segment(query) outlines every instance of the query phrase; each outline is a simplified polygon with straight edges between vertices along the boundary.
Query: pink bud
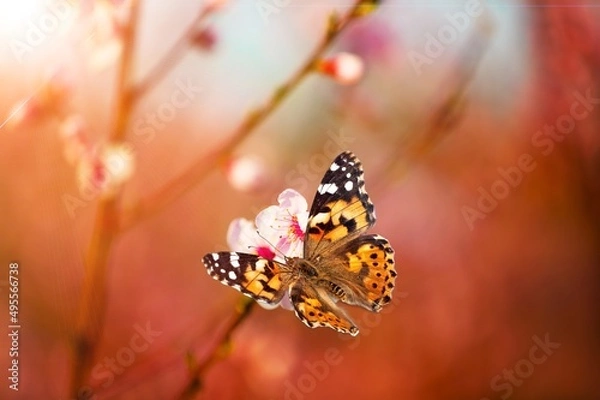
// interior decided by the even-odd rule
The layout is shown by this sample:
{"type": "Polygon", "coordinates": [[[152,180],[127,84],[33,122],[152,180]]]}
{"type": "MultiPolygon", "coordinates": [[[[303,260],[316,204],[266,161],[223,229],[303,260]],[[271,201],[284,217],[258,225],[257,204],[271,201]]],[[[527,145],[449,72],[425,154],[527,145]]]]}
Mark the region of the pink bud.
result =
{"type": "Polygon", "coordinates": [[[276,254],[272,251],[270,247],[266,246],[260,246],[255,249],[255,250],[258,256],[265,258],[269,260],[273,260],[274,259],[276,254]]]}
{"type": "Polygon", "coordinates": [[[232,159],[227,168],[227,178],[232,187],[237,190],[243,192],[250,192],[260,189],[267,182],[267,172],[262,160],[252,156],[243,156],[232,159]]]}
{"type": "Polygon", "coordinates": [[[50,109],[59,110],[61,106],[65,105],[66,101],[70,98],[75,88],[75,80],[73,75],[73,71],[71,71],[66,67],[56,67],[48,73],[48,77],[44,85],[43,90],[41,95],[43,104],[50,109]]]}
{"type": "Polygon", "coordinates": [[[42,106],[36,97],[31,97],[31,98],[21,101],[13,106],[7,116],[5,117],[4,122],[0,123],[0,127],[6,125],[11,128],[15,128],[31,121],[43,115],[44,111],[42,106]]]}
{"type": "Polygon", "coordinates": [[[85,43],[90,54],[89,59],[92,68],[99,70],[105,69],[114,63],[118,58],[122,49],[121,26],[118,19],[123,17],[119,14],[119,10],[124,10],[108,2],[96,2],[91,17],[91,31],[88,35],[85,43]]]}
{"type": "Polygon", "coordinates": [[[342,85],[351,85],[356,83],[364,76],[364,64],[361,58],[353,54],[342,52],[330,58],[321,61],[317,67],[318,71],[332,78],[342,85]]]}
{"type": "Polygon", "coordinates": [[[76,164],[90,151],[86,136],[88,129],[84,119],[79,115],[75,114],[68,117],[62,121],[59,127],[59,134],[63,142],[63,146],[64,155],[67,161],[72,164],[76,164]]]}
{"type": "Polygon", "coordinates": [[[217,41],[217,37],[214,31],[209,27],[205,27],[195,33],[191,39],[192,44],[198,48],[203,49],[201,50],[209,51],[213,49],[217,41]]]}
{"type": "Polygon", "coordinates": [[[106,190],[106,171],[101,161],[96,154],[89,154],[79,160],[77,166],[77,183],[79,188],[80,194],[89,198],[96,197],[101,194],[106,190]]]}
{"type": "Polygon", "coordinates": [[[104,197],[113,196],[119,187],[124,183],[132,176],[134,168],[133,152],[125,145],[109,145],[98,153],[87,154],[79,160],[77,167],[77,175],[80,192],[95,195],[99,195],[104,197]]]}
{"type": "Polygon", "coordinates": [[[110,145],[105,148],[101,155],[101,159],[108,173],[111,185],[118,186],[128,181],[133,174],[134,168],[134,157],[131,148],[125,144],[118,145],[110,145]]]}

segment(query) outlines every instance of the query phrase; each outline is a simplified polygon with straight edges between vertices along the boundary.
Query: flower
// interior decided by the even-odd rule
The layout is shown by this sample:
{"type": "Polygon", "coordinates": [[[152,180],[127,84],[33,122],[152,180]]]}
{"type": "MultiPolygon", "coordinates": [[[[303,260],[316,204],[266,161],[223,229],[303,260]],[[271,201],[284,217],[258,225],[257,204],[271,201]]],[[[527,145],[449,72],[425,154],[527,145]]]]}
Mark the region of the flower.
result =
{"type": "Polygon", "coordinates": [[[122,185],[132,176],[134,168],[134,158],[131,149],[126,145],[109,145],[98,151],[93,151],[87,154],[79,160],[77,167],[77,175],[79,188],[82,195],[87,194],[93,196],[98,194],[104,197],[108,197],[113,196],[122,185]]]}
{"type": "MultiPolygon", "coordinates": [[[[285,257],[299,257],[303,255],[304,234],[308,219],[308,205],[306,199],[299,193],[292,189],[286,189],[278,197],[278,205],[273,205],[260,212],[255,219],[255,223],[243,218],[238,218],[231,222],[227,234],[227,241],[231,250],[256,254],[267,259],[285,263],[285,257]]],[[[287,293],[279,304],[275,305],[289,310],[294,309],[287,293]]],[[[274,307],[258,303],[269,309],[274,307]]]]}
{"type": "Polygon", "coordinates": [[[86,138],[88,129],[84,119],[80,114],[74,114],[67,117],[60,123],[59,130],[59,135],[63,142],[63,150],[65,158],[72,165],[77,164],[89,151],[89,145],[86,138]]]}
{"type": "Polygon", "coordinates": [[[232,159],[228,164],[226,170],[226,175],[228,180],[232,187],[241,192],[250,192],[259,190],[263,187],[267,180],[267,172],[262,160],[256,157],[250,156],[243,156],[232,159]]]}
{"type": "Polygon", "coordinates": [[[90,18],[91,32],[87,34],[87,39],[85,44],[89,53],[89,61],[92,68],[99,71],[107,68],[113,64],[118,58],[121,53],[123,45],[122,40],[122,26],[124,17],[123,15],[127,8],[127,4],[120,7],[115,5],[108,1],[100,1],[95,3],[90,18]]]}
{"type": "Polygon", "coordinates": [[[48,73],[47,76],[35,92],[27,98],[20,101],[14,105],[4,121],[10,128],[16,128],[31,122],[35,122],[47,117],[54,115],[61,115],[74,89],[74,85],[68,71],[64,68],[57,67],[48,73]]]}
{"type": "Polygon", "coordinates": [[[244,218],[239,218],[232,221],[229,226],[227,234],[227,241],[229,246],[232,251],[236,251],[256,254],[266,259],[273,260],[276,255],[275,250],[265,238],[260,236],[253,222],[244,218]]]}
{"type": "Polygon", "coordinates": [[[105,148],[101,156],[102,161],[105,166],[107,171],[110,176],[110,183],[115,186],[120,186],[130,179],[133,174],[134,166],[134,159],[132,149],[126,144],[119,144],[117,145],[110,145],[105,148]]]}
{"type": "Polygon", "coordinates": [[[267,208],[259,213],[256,218],[256,225],[260,234],[275,244],[276,249],[287,257],[299,257],[303,255],[304,230],[308,221],[308,206],[306,200],[302,195],[292,189],[285,189],[278,197],[279,206],[274,205],[267,208]]]}
{"type": "Polygon", "coordinates": [[[342,85],[351,85],[356,83],[364,76],[364,61],[358,56],[350,53],[342,52],[330,58],[322,60],[317,64],[317,71],[330,77],[342,85]]]}
{"type": "Polygon", "coordinates": [[[0,123],[0,128],[6,124],[13,129],[21,127],[25,124],[35,120],[39,117],[44,114],[43,106],[40,103],[36,97],[32,97],[20,101],[13,106],[4,121],[0,123]]]}

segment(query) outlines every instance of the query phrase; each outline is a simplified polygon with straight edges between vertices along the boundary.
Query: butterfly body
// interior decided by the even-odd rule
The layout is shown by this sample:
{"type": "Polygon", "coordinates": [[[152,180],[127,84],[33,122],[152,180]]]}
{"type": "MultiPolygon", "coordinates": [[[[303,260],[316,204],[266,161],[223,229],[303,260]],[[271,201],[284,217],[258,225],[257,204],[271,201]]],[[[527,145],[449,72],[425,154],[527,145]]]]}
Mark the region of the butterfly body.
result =
{"type": "Polygon", "coordinates": [[[335,303],[341,302],[359,306],[378,313],[383,306],[391,301],[396,275],[393,249],[386,239],[376,234],[364,235],[365,231],[375,223],[374,208],[365,190],[361,163],[352,153],[343,152],[334,160],[318,188],[310,211],[304,239],[303,257],[286,257],[282,260],[269,260],[254,254],[235,252],[223,252],[206,254],[203,261],[210,275],[221,282],[236,289],[258,301],[270,305],[277,305],[286,294],[292,303],[297,317],[309,327],[329,327],[343,333],[358,334],[358,329],[342,308],[335,303]]]}

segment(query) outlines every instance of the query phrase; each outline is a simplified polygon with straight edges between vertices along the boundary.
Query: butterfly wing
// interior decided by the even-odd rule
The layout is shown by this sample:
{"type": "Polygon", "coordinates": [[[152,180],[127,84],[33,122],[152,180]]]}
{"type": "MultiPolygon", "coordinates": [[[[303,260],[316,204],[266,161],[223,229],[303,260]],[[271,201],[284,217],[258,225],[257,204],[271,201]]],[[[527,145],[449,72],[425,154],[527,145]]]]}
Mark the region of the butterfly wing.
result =
{"type": "Polygon", "coordinates": [[[379,311],[382,306],[390,302],[395,283],[396,273],[394,265],[394,251],[386,239],[378,235],[360,235],[374,224],[376,219],[373,205],[365,189],[364,174],[361,163],[353,153],[343,152],[332,163],[318,188],[310,211],[305,240],[305,258],[318,265],[321,278],[333,283],[333,287],[340,287],[344,295],[339,298],[346,303],[361,306],[372,311],[379,311]]]}
{"type": "Polygon", "coordinates": [[[347,333],[355,337],[359,332],[358,328],[342,309],[337,306],[328,292],[322,288],[315,287],[307,281],[299,280],[290,285],[290,299],[294,307],[296,315],[304,324],[311,328],[322,327],[328,327],[342,333],[347,333]]]}
{"type": "Polygon", "coordinates": [[[331,274],[328,278],[342,289],[346,295],[340,299],[346,303],[361,306],[369,310],[377,312],[391,300],[397,274],[395,270],[394,250],[386,239],[379,235],[362,235],[346,243],[338,249],[333,256],[331,274]]]}
{"type": "Polygon", "coordinates": [[[337,242],[343,239],[348,240],[359,235],[375,223],[375,217],[374,208],[365,189],[364,174],[361,163],[352,152],[344,152],[337,156],[325,174],[319,186],[311,207],[305,237],[304,254],[306,259],[311,259],[335,246],[337,242]]]}
{"type": "Polygon", "coordinates": [[[203,262],[210,276],[224,284],[234,288],[257,301],[270,305],[275,305],[280,302],[285,292],[287,275],[285,269],[285,265],[251,254],[235,252],[218,252],[204,255],[203,262]]]}

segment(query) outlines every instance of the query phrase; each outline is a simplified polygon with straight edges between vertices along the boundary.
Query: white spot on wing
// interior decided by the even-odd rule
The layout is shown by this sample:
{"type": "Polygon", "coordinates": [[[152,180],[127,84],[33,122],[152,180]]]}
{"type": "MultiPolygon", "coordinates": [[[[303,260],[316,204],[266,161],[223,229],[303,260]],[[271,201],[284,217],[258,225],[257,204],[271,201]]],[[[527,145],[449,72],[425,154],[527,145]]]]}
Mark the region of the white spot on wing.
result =
{"type": "Polygon", "coordinates": [[[265,265],[268,263],[265,261],[261,260],[261,262],[256,263],[256,270],[260,272],[265,272],[265,265]]]}
{"type": "Polygon", "coordinates": [[[330,167],[331,172],[332,171],[335,171],[339,169],[340,166],[334,162],[333,162],[330,167]]]}
{"type": "Polygon", "coordinates": [[[313,226],[320,222],[322,222],[326,223],[330,218],[329,213],[326,213],[322,212],[312,217],[311,224],[313,226]]]}
{"type": "Polygon", "coordinates": [[[336,183],[328,183],[319,185],[317,190],[319,194],[329,193],[330,194],[334,194],[337,190],[338,189],[337,185],[334,184],[336,183]]]}
{"type": "Polygon", "coordinates": [[[348,191],[352,190],[353,186],[353,182],[351,181],[347,181],[344,186],[344,188],[348,191]]]}
{"type": "Polygon", "coordinates": [[[237,276],[235,272],[230,270],[228,273],[228,275],[229,279],[234,280],[238,277],[237,276]]]}
{"type": "Polygon", "coordinates": [[[212,257],[214,261],[216,261],[220,258],[219,257],[218,253],[212,253],[212,257]]]}

